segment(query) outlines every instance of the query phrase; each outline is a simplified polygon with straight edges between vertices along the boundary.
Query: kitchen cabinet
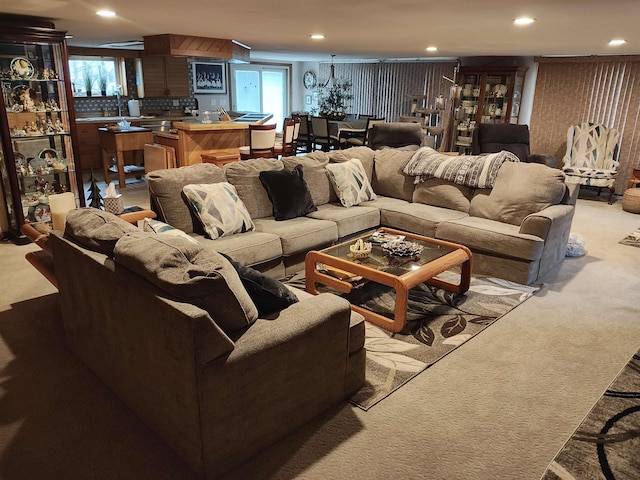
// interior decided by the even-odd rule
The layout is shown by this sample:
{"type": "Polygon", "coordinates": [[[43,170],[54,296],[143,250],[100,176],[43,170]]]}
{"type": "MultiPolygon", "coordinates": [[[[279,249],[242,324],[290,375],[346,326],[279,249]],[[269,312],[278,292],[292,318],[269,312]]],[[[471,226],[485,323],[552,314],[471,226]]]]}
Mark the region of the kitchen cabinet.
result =
{"type": "Polygon", "coordinates": [[[74,192],[77,204],[85,206],[81,169],[77,158],[76,131],[68,69],[64,32],[55,30],[53,24],[41,20],[35,25],[30,24],[27,17],[1,16],[0,21],[0,81],[2,92],[0,99],[0,127],[1,145],[0,174],[2,182],[2,206],[5,210],[9,233],[19,238],[22,224],[34,222],[51,222],[48,195],[69,191],[74,192]]]}
{"type": "Polygon", "coordinates": [[[458,73],[459,96],[457,100],[454,120],[453,151],[458,150],[463,153],[467,153],[470,149],[473,130],[478,123],[518,123],[519,112],[525,73],[527,69],[523,67],[461,67],[458,73]]]}
{"type": "Polygon", "coordinates": [[[189,84],[187,57],[159,56],[145,55],[142,60],[143,80],[145,93],[145,97],[191,97],[189,84]]]}

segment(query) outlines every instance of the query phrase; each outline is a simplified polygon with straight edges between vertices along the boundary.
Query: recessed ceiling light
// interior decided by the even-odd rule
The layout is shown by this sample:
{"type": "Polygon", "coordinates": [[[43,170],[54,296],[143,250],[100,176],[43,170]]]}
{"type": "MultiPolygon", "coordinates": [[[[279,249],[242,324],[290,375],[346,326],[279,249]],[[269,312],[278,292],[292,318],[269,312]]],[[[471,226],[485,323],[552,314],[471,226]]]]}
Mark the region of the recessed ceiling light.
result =
{"type": "Polygon", "coordinates": [[[320,40],[325,38],[326,37],[322,34],[314,34],[310,35],[310,38],[316,40],[320,40]]]}
{"type": "Polygon", "coordinates": [[[611,46],[617,46],[622,45],[626,43],[626,41],[622,39],[614,39],[609,42],[610,47],[611,46]]]}
{"type": "Polygon", "coordinates": [[[535,20],[531,18],[527,17],[522,17],[514,19],[514,24],[517,25],[528,25],[532,24],[535,20]]]}
{"type": "Polygon", "coordinates": [[[426,51],[432,52],[436,52],[437,51],[437,47],[433,46],[430,46],[426,48],[426,51]]]}
{"type": "Polygon", "coordinates": [[[117,14],[113,11],[107,10],[101,10],[96,12],[97,15],[105,17],[115,17],[116,15],[117,14]]]}

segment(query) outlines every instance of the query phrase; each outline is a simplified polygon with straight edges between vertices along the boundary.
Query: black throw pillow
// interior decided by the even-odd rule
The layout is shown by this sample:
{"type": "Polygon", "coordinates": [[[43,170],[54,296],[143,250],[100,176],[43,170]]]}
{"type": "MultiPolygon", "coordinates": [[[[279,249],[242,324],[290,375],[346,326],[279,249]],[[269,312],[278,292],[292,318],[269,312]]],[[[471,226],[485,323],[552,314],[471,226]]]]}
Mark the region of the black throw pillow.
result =
{"type": "Polygon", "coordinates": [[[219,253],[228,259],[237,272],[245,289],[257,308],[259,317],[263,317],[270,314],[279,312],[291,305],[298,302],[296,295],[287,288],[282,282],[267,276],[256,270],[250,267],[245,266],[229,257],[227,254],[219,253]]]}
{"type": "Polygon", "coordinates": [[[273,214],[276,221],[286,220],[306,215],[317,210],[314,204],[306,183],[303,177],[303,167],[299,163],[293,170],[265,171],[260,172],[259,177],[262,184],[266,191],[273,206],[273,214]]]}

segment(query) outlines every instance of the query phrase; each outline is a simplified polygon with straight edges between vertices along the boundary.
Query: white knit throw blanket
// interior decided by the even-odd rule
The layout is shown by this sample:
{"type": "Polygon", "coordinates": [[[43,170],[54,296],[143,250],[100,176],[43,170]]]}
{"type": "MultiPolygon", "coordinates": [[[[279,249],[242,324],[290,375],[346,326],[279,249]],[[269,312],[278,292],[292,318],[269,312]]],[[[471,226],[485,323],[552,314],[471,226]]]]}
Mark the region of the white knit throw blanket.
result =
{"type": "Polygon", "coordinates": [[[476,188],[493,188],[498,171],[505,161],[519,162],[518,157],[511,152],[505,151],[491,154],[452,156],[442,154],[429,147],[420,147],[403,166],[403,172],[415,178],[414,183],[418,184],[430,178],[438,178],[458,184],[476,188]]]}

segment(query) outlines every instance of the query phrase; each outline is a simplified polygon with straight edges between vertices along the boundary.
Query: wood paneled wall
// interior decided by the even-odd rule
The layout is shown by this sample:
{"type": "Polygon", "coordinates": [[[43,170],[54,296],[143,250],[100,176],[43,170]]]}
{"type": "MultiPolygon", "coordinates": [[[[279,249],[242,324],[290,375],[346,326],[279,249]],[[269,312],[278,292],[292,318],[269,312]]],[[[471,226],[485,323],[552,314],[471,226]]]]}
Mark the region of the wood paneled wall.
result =
{"type": "Polygon", "coordinates": [[[618,129],[621,134],[618,151],[619,169],[615,193],[622,194],[626,188],[633,166],[640,164],[640,56],[612,56],[601,57],[535,58],[539,65],[530,127],[532,152],[551,153],[556,156],[560,165],[566,152],[567,130],[572,125],[584,122],[600,123],[618,129]]]}

